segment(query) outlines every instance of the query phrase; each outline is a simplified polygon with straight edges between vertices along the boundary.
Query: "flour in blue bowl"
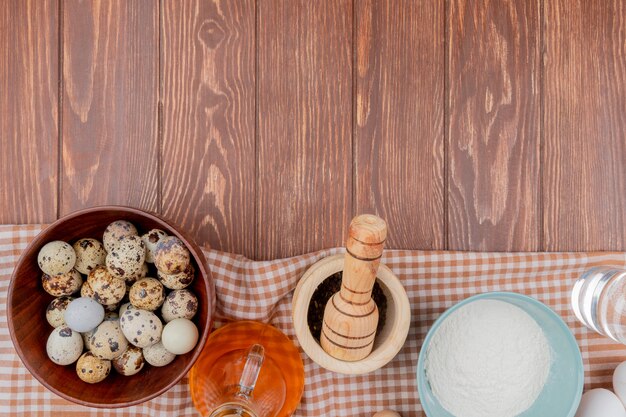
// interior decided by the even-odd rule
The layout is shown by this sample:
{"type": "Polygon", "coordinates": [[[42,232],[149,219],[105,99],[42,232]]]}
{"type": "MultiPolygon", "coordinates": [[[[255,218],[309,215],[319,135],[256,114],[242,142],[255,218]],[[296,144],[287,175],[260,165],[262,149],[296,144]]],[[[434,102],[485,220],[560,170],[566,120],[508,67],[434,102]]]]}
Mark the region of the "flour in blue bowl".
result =
{"type": "Polygon", "coordinates": [[[547,380],[551,363],[551,349],[542,329],[532,317],[520,308],[506,302],[495,300],[476,300],[457,309],[444,320],[431,339],[425,358],[425,373],[433,393],[443,408],[456,417],[515,417],[531,407],[541,392],[547,380]]]}

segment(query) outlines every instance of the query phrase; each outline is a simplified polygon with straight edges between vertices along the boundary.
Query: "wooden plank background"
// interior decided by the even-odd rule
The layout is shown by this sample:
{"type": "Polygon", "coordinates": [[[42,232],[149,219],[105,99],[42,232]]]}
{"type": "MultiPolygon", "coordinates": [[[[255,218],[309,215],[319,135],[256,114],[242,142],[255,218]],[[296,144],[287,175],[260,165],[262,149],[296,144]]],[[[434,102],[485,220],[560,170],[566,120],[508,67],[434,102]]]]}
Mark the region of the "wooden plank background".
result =
{"type": "Polygon", "coordinates": [[[125,204],[163,214],[186,229],[202,244],[259,259],[284,257],[342,244],[350,217],[363,212],[379,213],[390,223],[389,248],[507,251],[626,250],[626,0],[495,0],[327,0],[139,1],[4,0],[0,12],[0,223],[49,222],[76,209],[103,204],[125,204]]]}

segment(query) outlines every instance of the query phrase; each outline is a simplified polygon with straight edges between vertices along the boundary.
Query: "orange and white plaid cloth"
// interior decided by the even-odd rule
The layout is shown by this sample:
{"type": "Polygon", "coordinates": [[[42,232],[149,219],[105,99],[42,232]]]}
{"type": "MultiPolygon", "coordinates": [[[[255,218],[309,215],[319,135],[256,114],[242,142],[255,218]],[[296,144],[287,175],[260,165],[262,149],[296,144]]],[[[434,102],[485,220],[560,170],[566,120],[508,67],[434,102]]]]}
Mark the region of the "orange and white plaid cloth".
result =
{"type": "MultiPolygon", "coordinates": [[[[420,347],[430,326],[443,311],[466,297],[488,291],[514,291],[537,298],[561,315],[577,338],[584,359],[586,388],[610,387],[612,373],[617,364],[626,359],[626,348],[588,330],[578,323],[569,307],[569,294],[574,281],[585,270],[594,265],[604,264],[626,266],[626,253],[472,253],[460,252],[387,250],[382,260],[403,282],[412,304],[412,323],[405,346],[392,362],[378,371],[362,376],[343,376],[322,369],[302,354],[305,366],[305,392],[295,416],[369,416],[383,409],[397,409],[404,417],[424,415],[418,397],[415,372],[420,347]]],[[[20,254],[43,226],[0,226],[0,414],[20,416],[199,416],[192,404],[186,378],[162,396],[138,406],[113,410],[90,409],[63,400],[39,384],[27,371],[14,351],[7,327],[6,298],[11,273],[20,254]]],[[[329,255],[339,253],[342,249],[330,249],[293,258],[263,262],[251,261],[241,256],[209,250],[205,251],[217,287],[219,322],[246,319],[270,322],[287,334],[297,344],[291,320],[290,308],[292,292],[304,271],[315,262],[329,255]]]]}

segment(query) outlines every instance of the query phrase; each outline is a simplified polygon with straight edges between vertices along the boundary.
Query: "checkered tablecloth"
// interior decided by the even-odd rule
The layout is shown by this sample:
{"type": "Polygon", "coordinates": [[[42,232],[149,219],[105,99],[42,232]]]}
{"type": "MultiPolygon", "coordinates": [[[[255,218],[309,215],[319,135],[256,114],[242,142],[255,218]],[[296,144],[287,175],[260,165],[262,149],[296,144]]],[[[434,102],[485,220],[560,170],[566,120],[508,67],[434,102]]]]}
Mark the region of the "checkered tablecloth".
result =
{"type": "MultiPolygon", "coordinates": [[[[575,334],[582,352],[586,374],[586,388],[609,387],[613,368],[626,358],[625,348],[589,331],[577,322],[569,307],[569,293],[575,279],[587,268],[598,264],[626,265],[626,255],[622,253],[471,253],[457,252],[388,250],[382,260],[403,282],[412,304],[412,323],[405,346],[392,362],[376,372],[362,376],[343,376],[322,369],[302,354],[305,366],[305,392],[295,416],[370,416],[376,411],[387,408],[399,411],[404,416],[422,416],[415,379],[415,368],[421,344],[429,327],[443,311],[457,302],[474,294],[496,290],[520,292],[537,298],[560,314],[575,334]]],[[[186,379],[161,396],[140,406],[114,410],[98,410],[75,405],[60,398],[43,387],[29,374],[14,351],[7,328],[6,299],[10,276],[20,253],[43,227],[34,225],[24,226],[0,226],[0,414],[22,416],[198,416],[191,401],[186,379]]],[[[273,323],[297,343],[291,321],[291,296],[300,276],[313,263],[329,255],[339,253],[342,249],[330,249],[293,258],[256,263],[241,256],[209,250],[204,251],[216,282],[219,321],[249,319],[273,323]]]]}

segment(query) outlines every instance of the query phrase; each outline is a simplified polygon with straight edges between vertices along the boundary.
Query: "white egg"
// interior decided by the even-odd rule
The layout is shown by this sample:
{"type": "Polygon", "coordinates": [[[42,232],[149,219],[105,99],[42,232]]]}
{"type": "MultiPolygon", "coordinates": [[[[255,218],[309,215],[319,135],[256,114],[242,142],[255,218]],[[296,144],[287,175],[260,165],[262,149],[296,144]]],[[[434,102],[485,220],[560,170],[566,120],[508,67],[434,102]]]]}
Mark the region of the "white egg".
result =
{"type": "Polygon", "coordinates": [[[615,370],[613,376],[613,391],[619,398],[626,407],[626,362],[622,362],[615,370]]]}
{"type": "Polygon", "coordinates": [[[103,321],[105,313],[103,306],[92,298],[85,297],[81,297],[74,300],[70,303],[65,311],[64,316],[65,321],[68,327],[77,332],[87,332],[95,328],[103,321]]]}
{"type": "Polygon", "coordinates": [[[177,355],[181,355],[190,352],[196,346],[198,339],[198,330],[194,323],[187,319],[179,318],[171,321],[164,327],[162,335],[162,343],[166,350],[177,355]]]}
{"type": "Polygon", "coordinates": [[[588,391],[583,395],[577,412],[575,417],[626,417],[626,411],[623,405],[617,396],[607,389],[599,388],[588,391]]]}

